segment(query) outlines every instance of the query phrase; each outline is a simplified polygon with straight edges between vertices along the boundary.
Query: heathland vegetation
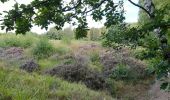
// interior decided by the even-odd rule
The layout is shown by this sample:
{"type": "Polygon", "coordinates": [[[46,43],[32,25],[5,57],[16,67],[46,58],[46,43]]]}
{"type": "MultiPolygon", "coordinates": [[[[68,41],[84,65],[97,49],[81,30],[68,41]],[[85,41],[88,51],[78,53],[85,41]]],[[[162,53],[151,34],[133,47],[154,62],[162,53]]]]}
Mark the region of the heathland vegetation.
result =
{"type": "MultiPolygon", "coordinates": [[[[8,33],[0,33],[0,100],[83,100],[162,100],[168,100],[170,95],[170,78],[169,74],[170,70],[170,49],[169,12],[170,8],[169,4],[169,0],[160,1],[158,0],[139,0],[139,4],[134,3],[132,0],[127,1],[140,8],[139,17],[139,21],[136,23],[125,23],[123,4],[122,0],[116,4],[111,0],[73,0],[68,3],[62,0],[34,0],[29,4],[19,4],[16,0],[16,3],[12,9],[1,14],[3,19],[0,27],[8,33]],[[88,13],[94,20],[98,21],[106,18],[105,27],[99,28],[87,28],[88,24],[86,18],[88,13]],[[55,23],[56,26],[50,29],[44,34],[40,34],[29,32],[33,24],[48,29],[49,23],[55,23]],[[65,22],[69,22],[74,25],[77,24],[77,28],[74,29],[70,27],[63,29],[62,28],[65,22]],[[16,30],[13,34],[8,32],[12,30],[16,30]]],[[[9,0],[0,0],[0,4],[6,2],[9,0]]]]}

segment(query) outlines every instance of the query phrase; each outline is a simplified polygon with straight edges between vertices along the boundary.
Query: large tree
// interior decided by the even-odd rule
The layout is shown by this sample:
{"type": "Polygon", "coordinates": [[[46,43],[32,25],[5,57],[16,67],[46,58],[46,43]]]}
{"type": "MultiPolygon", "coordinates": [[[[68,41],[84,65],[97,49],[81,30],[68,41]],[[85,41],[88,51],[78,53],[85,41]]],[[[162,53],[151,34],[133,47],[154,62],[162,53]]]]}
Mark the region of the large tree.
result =
{"type": "MultiPolygon", "coordinates": [[[[102,20],[105,15],[106,19],[105,25],[108,26],[118,23],[123,21],[124,18],[123,13],[124,12],[123,7],[123,2],[114,3],[113,0],[49,0],[33,0],[30,4],[26,5],[24,4],[20,4],[16,3],[13,7],[13,9],[9,11],[5,11],[6,14],[3,19],[0,20],[1,21],[3,21],[2,25],[2,29],[6,29],[6,31],[8,31],[16,29],[16,33],[21,34],[25,33],[25,32],[30,30],[33,24],[40,26],[47,29],[49,24],[53,23],[55,24],[57,29],[59,29],[63,27],[66,22],[68,23],[77,24],[78,31],[86,31],[87,29],[87,23],[86,16],[91,15],[95,21],[97,21],[102,20]]],[[[9,0],[1,0],[1,2],[5,2],[9,0]]]]}
{"type": "MultiPolygon", "coordinates": [[[[166,6],[168,5],[166,4],[170,4],[170,0],[153,0],[153,3],[156,9],[161,9],[165,7],[166,6]]],[[[147,13],[144,12],[146,11],[144,11],[141,9],[140,8],[139,15],[139,19],[138,20],[139,24],[144,24],[150,21],[148,20],[150,19],[148,15],[147,17],[147,13]]],[[[139,5],[144,5],[144,0],[139,0],[139,5]]],[[[170,13],[168,14],[167,15],[167,19],[170,18],[170,13]]]]}
{"type": "MultiPolygon", "coordinates": [[[[108,27],[115,24],[119,24],[123,22],[125,18],[124,19],[124,15],[123,0],[116,0],[119,2],[114,2],[114,0],[33,0],[30,4],[24,5],[26,4],[19,4],[16,2],[12,10],[6,11],[4,11],[5,15],[3,19],[0,19],[1,22],[2,20],[1,28],[6,30],[7,31],[13,30],[16,29],[16,33],[19,34],[23,34],[30,30],[33,24],[40,26],[47,29],[49,24],[53,23],[55,24],[57,29],[59,29],[63,27],[66,22],[71,23],[74,25],[77,24],[77,27],[76,32],[81,34],[86,32],[88,30],[86,17],[90,15],[95,21],[99,21],[103,19],[104,18],[106,18],[105,26],[108,27]]],[[[157,30],[155,32],[157,35],[159,39],[160,43],[160,49],[162,52],[162,59],[163,61],[161,65],[162,67],[158,68],[158,73],[162,73],[159,75],[162,76],[167,77],[168,73],[170,70],[170,48],[167,42],[166,34],[168,29],[170,26],[170,18],[167,18],[168,15],[170,10],[170,7],[168,3],[163,4],[165,6],[160,8],[155,6],[154,2],[151,0],[144,0],[144,4],[142,5],[137,4],[132,1],[134,0],[128,0],[129,2],[138,7],[145,12],[149,19],[149,21],[141,27],[139,28],[132,28],[131,33],[135,33],[136,34],[127,35],[128,38],[132,38],[129,40],[134,40],[140,38],[141,38],[149,31],[157,30]]],[[[3,4],[4,3],[10,0],[0,0],[3,4]]],[[[166,85],[167,87],[167,82],[166,85]]]]}

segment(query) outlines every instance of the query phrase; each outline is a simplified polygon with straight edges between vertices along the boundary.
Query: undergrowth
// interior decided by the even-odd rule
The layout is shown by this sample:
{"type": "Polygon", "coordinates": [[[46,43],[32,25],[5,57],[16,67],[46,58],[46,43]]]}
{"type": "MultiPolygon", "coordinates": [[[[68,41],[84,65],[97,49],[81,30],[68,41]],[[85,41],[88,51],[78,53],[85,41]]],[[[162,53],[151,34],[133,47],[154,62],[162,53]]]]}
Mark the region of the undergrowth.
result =
{"type": "Polygon", "coordinates": [[[25,35],[18,35],[14,34],[10,33],[12,34],[1,34],[0,37],[0,47],[18,47],[27,48],[32,46],[32,45],[39,39],[31,34],[25,35]]]}
{"type": "Polygon", "coordinates": [[[101,99],[102,100],[113,100],[112,98],[101,92],[95,92],[91,90],[86,88],[86,86],[80,84],[70,83],[69,83],[58,78],[47,76],[43,76],[35,74],[36,73],[30,74],[16,70],[8,69],[1,66],[0,69],[0,100],[55,100],[97,100],[101,99]]]}

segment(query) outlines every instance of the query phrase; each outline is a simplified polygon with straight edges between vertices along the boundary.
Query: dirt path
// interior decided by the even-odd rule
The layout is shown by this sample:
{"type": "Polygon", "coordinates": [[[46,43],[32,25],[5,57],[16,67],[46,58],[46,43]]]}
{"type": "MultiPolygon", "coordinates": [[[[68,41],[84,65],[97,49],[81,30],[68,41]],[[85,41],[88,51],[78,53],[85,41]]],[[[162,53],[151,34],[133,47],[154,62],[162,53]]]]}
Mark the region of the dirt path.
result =
{"type": "Polygon", "coordinates": [[[150,90],[149,91],[149,95],[151,96],[150,100],[170,100],[170,92],[166,92],[162,90],[160,90],[160,84],[162,84],[158,81],[156,81],[155,84],[152,85],[150,90]]]}

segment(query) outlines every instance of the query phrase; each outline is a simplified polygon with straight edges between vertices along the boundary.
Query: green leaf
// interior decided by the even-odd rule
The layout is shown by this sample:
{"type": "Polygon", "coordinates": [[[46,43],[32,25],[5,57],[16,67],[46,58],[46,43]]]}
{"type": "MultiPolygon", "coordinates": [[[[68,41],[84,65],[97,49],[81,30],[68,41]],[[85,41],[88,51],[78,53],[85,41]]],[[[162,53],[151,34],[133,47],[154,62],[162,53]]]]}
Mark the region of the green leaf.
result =
{"type": "Polygon", "coordinates": [[[162,83],[160,88],[164,90],[165,90],[169,87],[168,86],[170,83],[166,82],[164,83],[162,83]]]}

